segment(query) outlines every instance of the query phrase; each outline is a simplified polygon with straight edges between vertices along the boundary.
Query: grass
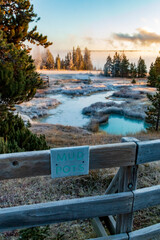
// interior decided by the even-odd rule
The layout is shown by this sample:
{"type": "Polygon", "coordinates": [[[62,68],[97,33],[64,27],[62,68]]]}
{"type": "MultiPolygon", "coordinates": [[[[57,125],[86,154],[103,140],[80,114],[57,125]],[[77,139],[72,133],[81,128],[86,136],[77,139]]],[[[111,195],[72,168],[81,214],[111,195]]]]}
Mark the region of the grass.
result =
{"type": "MultiPolygon", "coordinates": [[[[57,200],[70,199],[79,197],[100,195],[104,193],[111,180],[117,171],[118,170],[114,168],[102,170],[92,171],[88,176],[57,179],[51,179],[50,176],[35,177],[31,178],[9,180],[1,181],[1,186],[0,207],[6,207],[52,201],[57,200]]],[[[31,128],[34,133],[45,134],[48,144],[52,147],[72,146],[81,145],[91,145],[112,143],[121,141],[121,136],[108,135],[104,133],[95,133],[93,134],[78,128],[51,125],[45,124],[36,124],[31,128]]],[[[66,223],[50,225],[49,234],[46,240],[82,240],[97,237],[89,220],[82,221],[80,220],[66,223]]],[[[138,188],[146,187],[160,184],[160,164],[154,163],[142,165],[139,167],[138,182],[138,188]]],[[[149,209],[140,211],[135,213],[134,224],[134,229],[137,229],[148,226],[155,223],[160,222],[160,207],[156,207],[149,209]]],[[[147,133],[141,133],[133,136],[141,140],[154,139],[160,138],[160,134],[152,132],[147,133]]],[[[19,231],[13,231],[0,235],[0,240],[14,240],[18,239],[19,231]]]]}

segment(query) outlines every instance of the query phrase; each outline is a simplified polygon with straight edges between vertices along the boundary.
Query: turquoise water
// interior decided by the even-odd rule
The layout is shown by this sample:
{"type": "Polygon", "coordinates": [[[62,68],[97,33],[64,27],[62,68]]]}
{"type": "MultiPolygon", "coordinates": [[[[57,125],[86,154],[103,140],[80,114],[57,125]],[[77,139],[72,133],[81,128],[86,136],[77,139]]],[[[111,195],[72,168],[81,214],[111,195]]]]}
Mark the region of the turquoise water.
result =
{"type": "Polygon", "coordinates": [[[112,96],[113,92],[114,91],[107,91],[109,92],[104,92],[98,93],[88,96],[77,96],[73,97],[66,95],[59,94],[51,95],[47,95],[47,97],[54,98],[61,102],[62,103],[55,108],[49,110],[49,116],[43,117],[45,118],[40,119],[41,122],[52,124],[58,124],[72,126],[82,127],[88,124],[90,120],[91,119],[87,116],[82,114],[82,112],[83,108],[89,106],[94,103],[97,102],[104,102],[109,101],[111,100],[106,100],[106,97],[112,96]]]}
{"type": "Polygon", "coordinates": [[[100,130],[104,131],[110,134],[117,135],[124,135],[137,133],[141,131],[146,131],[147,124],[142,120],[133,119],[131,118],[127,118],[127,117],[115,114],[111,114],[109,117],[108,123],[100,126],[100,130]]]}
{"type": "MultiPolygon", "coordinates": [[[[71,97],[66,95],[58,94],[52,95],[48,95],[48,97],[55,98],[61,102],[61,104],[54,109],[50,109],[49,112],[49,116],[44,117],[39,121],[42,122],[52,124],[58,124],[72,126],[82,127],[88,124],[90,120],[90,117],[82,114],[82,110],[83,108],[92,104],[99,101],[99,102],[103,102],[110,101],[110,100],[105,98],[111,96],[113,92],[109,91],[107,92],[103,92],[95,94],[88,96],[71,97]]],[[[132,119],[120,115],[112,114],[111,113],[108,123],[100,126],[100,130],[106,131],[107,133],[117,135],[122,135],[124,136],[130,133],[134,134],[135,133],[142,131],[146,131],[147,126],[143,120],[132,119]]],[[[118,99],[114,99],[114,100],[118,103],[122,102],[118,99]]]]}

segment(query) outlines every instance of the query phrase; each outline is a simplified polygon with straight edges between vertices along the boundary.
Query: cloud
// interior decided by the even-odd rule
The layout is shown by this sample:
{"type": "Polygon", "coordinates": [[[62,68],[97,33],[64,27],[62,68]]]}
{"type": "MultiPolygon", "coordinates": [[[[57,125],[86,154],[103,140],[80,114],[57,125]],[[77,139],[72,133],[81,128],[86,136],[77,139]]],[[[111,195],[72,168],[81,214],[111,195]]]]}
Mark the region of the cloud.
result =
{"type": "Polygon", "coordinates": [[[131,34],[133,35],[121,33],[115,33],[114,32],[113,37],[115,40],[126,41],[136,43],[140,43],[138,44],[149,46],[154,43],[160,43],[160,35],[154,32],[150,32],[144,29],[140,28],[138,30],[137,28],[137,33],[131,34]]]}

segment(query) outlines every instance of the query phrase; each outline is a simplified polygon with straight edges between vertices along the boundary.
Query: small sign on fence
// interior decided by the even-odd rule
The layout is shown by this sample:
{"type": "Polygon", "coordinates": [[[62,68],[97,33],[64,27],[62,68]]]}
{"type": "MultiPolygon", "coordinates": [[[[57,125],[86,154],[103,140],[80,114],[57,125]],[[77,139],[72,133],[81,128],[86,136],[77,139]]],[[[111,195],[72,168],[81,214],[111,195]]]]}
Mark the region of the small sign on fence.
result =
{"type": "Polygon", "coordinates": [[[79,146],[81,147],[77,147],[61,148],[51,149],[51,177],[54,178],[72,176],[87,175],[89,172],[89,146],[79,146]]]}

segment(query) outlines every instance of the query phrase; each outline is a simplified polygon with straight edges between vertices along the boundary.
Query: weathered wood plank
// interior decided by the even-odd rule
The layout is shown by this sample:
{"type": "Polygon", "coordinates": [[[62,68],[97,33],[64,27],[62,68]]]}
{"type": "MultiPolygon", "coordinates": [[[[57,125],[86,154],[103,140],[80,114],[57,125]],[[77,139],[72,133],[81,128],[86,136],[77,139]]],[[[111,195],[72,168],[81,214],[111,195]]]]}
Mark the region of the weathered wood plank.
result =
{"type": "MultiPolygon", "coordinates": [[[[137,172],[137,168],[135,167],[122,167],[120,168],[119,181],[118,188],[118,192],[126,192],[131,191],[131,190],[136,188],[136,182],[137,172]]],[[[133,217],[133,213],[131,212],[128,214],[123,215],[119,215],[117,216],[116,225],[116,232],[117,234],[121,233],[130,232],[132,228],[133,217]]]]}
{"type": "Polygon", "coordinates": [[[113,167],[126,166],[130,166],[134,165],[135,161],[136,149],[136,144],[134,143],[118,143],[116,144],[110,144],[99,146],[92,146],[90,150],[90,165],[91,169],[98,169],[103,168],[107,166],[108,168],[113,167]]]}
{"type": "Polygon", "coordinates": [[[91,239],[88,240],[155,240],[153,239],[157,240],[160,239],[160,223],[153,225],[145,228],[128,233],[128,235],[126,234],[121,234],[105,237],[103,237],[91,239]]]}
{"type": "Polygon", "coordinates": [[[105,192],[105,194],[109,194],[116,193],[118,190],[118,186],[119,176],[120,168],[117,173],[113,178],[111,182],[105,192]]]}
{"type": "MultiPolygon", "coordinates": [[[[45,151],[38,151],[18,153],[6,154],[0,154],[0,180],[7,179],[19,178],[44,175],[51,175],[50,164],[50,150],[45,151]]],[[[97,146],[90,147],[90,169],[94,169],[107,168],[121,166],[133,165],[134,163],[136,151],[136,143],[126,143],[124,144],[120,143],[118,144],[112,144],[97,146]]]]}
{"type": "MultiPolygon", "coordinates": [[[[136,165],[133,166],[123,167],[120,168],[119,177],[118,192],[126,192],[135,190],[137,186],[137,176],[138,166],[136,165]]],[[[117,216],[116,225],[116,233],[124,233],[132,231],[133,219],[133,212],[130,213],[117,216]]],[[[122,139],[121,141],[125,142],[128,141],[133,141],[138,142],[139,140],[135,138],[131,138],[127,137],[122,139]]]]}
{"type": "Polygon", "coordinates": [[[160,185],[155,186],[146,188],[139,189],[135,191],[133,191],[134,195],[134,203],[133,210],[135,211],[146,208],[158,205],[160,204],[160,185]]]}
{"type": "Polygon", "coordinates": [[[128,235],[126,234],[119,234],[115,235],[106,237],[94,238],[95,239],[91,238],[93,239],[87,239],[90,240],[129,240],[128,235]]]}
{"type": "Polygon", "coordinates": [[[138,138],[130,137],[122,137],[121,142],[135,142],[136,143],[140,141],[141,140],[136,139],[138,138]]]}
{"type": "Polygon", "coordinates": [[[100,217],[95,217],[97,218],[93,218],[92,221],[91,219],[92,225],[97,235],[97,237],[107,237],[108,235],[105,230],[99,218],[100,217]]]}
{"type": "Polygon", "coordinates": [[[49,150],[45,151],[38,151],[26,152],[18,153],[4,154],[0,154],[0,170],[1,168],[0,175],[0,180],[6,179],[19,178],[35,176],[46,175],[50,174],[50,152],[49,150]]]}
{"type": "MultiPolygon", "coordinates": [[[[126,191],[130,191],[136,188],[137,176],[137,166],[133,166],[133,167],[120,168],[117,173],[114,177],[110,184],[105,193],[113,193],[118,191],[121,192],[126,191]],[[128,188],[128,185],[132,186],[130,187],[132,188],[128,188]]],[[[125,232],[130,230],[131,231],[133,220],[133,215],[134,214],[130,213],[129,214],[117,216],[117,225],[113,217],[111,216],[107,216],[105,219],[106,226],[107,226],[111,234],[115,234],[117,230],[118,233],[125,232]]],[[[137,138],[129,137],[123,137],[121,140],[122,143],[131,142],[135,142],[136,144],[139,140],[137,138]]],[[[135,156],[135,162],[136,160],[136,154],[135,156]]]]}
{"type": "Polygon", "coordinates": [[[126,213],[130,212],[132,207],[132,201],[133,197],[131,193],[120,193],[116,194],[91,197],[70,200],[66,200],[54,202],[44,203],[31,205],[14,207],[8,208],[0,209],[0,232],[4,231],[37,226],[45,225],[67,221],[105,216],[113,214],[117,214],[126,213]]]}
{"type": "Polygon", "coordinates": [[[149,162],[157,161],[160,160],[160,139],[158,140],[149,141],[141,142],[137,142],[138,146],[137,163],[137,164],[141,164],[149,162]]]}
{"type": "MultiPolygon", "coordinates": [[[[105,194],[112,194],[117,192],[118,190],[118,186],[119,176],[120,168],[117,173],[113,178],[106,191],[105,190],[105,194]]],[[[103,217],[103,219],[108,229],[111,234],[115,234],[116,232],[116,222],[114,218],[112,217],[114,216],[105,216],[107,217],[103,217]]]]}
{"type": "MultiPolygon", "coordinates": [[[[137,172],[138,166],[133,166],[131,167],[123,167],[122,174],[124,176],[120,179],[119,192],[126,192],[131,191],[135,189],[136,189],[137,181],[137,172]]],[[[133,212],[130,213],[117,216],[116,227],[116,233],[123,233],[132,231],[133,221],[133,212]]]]}
{"type": "Polygon", "coordinates": [[[132,240],[151,240],[158,239],[156,240],[160,239],[160,223],[154,225],[138,230],[137,230],[133,232],[129,233],[129,239],[132,240]]]}

